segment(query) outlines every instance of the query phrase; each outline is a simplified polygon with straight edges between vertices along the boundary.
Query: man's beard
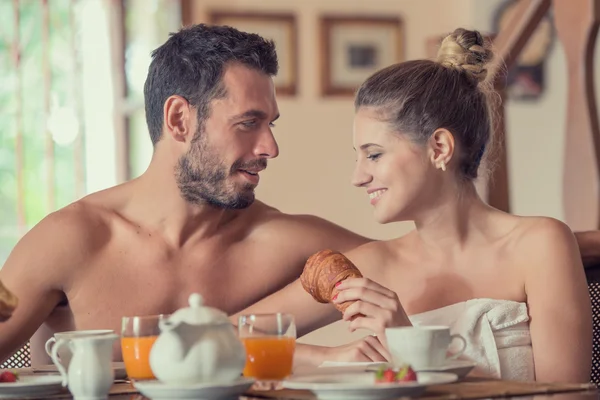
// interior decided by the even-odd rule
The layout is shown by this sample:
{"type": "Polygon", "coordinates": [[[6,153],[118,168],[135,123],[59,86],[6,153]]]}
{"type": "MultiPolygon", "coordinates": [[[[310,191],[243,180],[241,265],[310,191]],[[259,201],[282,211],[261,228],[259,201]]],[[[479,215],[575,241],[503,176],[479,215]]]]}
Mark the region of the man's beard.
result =
{"type": "Polygon", "coordinates": [[[205,134],[196,133],[187,153],[181,157],[175,170],[176,180],[182,196],[190,204],[209,204],[215,207],[226,209],[241,209],[249,207],[255,201],[254,185],[247,183],[240,186],[226,180],[227,178],[241,169],[266,168],[267,163],[266,159],[259,159],[244,163],[239,160],[234,163],[231,168],[227,168],[224,163],[208,145],[205,134]]]}

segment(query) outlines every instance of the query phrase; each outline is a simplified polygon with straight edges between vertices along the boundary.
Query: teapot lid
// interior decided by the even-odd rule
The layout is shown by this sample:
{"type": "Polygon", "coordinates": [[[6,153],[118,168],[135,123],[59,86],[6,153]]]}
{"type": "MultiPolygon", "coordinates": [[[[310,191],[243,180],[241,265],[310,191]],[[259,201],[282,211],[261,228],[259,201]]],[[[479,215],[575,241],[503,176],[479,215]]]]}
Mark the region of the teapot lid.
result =
{"type": "Polygon", "coordinates": [[[169,322],[177,324],[184,322],[190,325],[223,324],[231,324],[226,314],[218,309],[206,306],[203,305],[203,299],[201,295],[197,293],[192,293],[188,300],[190,307],[184,307],[174,312],[169,318],[169,322]]]}

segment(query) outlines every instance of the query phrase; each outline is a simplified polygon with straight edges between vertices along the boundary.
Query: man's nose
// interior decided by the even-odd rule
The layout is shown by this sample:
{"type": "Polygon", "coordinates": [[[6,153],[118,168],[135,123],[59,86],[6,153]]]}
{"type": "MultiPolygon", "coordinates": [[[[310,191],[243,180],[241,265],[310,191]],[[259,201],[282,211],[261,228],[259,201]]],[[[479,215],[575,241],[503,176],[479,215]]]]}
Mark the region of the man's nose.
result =
{"type": "Polygon", "coordinates": [[[255,154],[257,157],[270,158],[276,158],[279,154],[279,150],[278,145],[270,128],[268,130],[261,134],[258,142],[255,148],[255,154]]]}

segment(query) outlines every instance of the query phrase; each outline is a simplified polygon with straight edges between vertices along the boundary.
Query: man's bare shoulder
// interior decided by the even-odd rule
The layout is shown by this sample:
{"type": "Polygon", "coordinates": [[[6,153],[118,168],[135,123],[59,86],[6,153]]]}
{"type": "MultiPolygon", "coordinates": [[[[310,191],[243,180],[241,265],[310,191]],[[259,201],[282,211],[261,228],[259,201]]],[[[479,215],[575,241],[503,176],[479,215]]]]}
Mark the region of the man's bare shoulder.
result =
{"type": "Polygon", "coordinates": [[[343,252],[353,249],[372,240],[351,231],[343,227],[318,216],[303,214],[288,214],[261,202],[256,202],[254,215],[256,230],[262,234],[271,236],[274,241],[283,241],[295,243],[299,246],[306,245],[317,250],[329,248],[343,252]]]}
{"type": "Polygon", "coordinates": [[[14,265],[22,268],[26,265],[43,268],[47,266],[54,269],[64,266],[80,264],[99,250],[109,237],[109,227],[102,215],[102,211],[84,198],[47,215],[27,233],[23,237],[14,248],[5,264],[4,268],[10,268],[14,265]]]}
{"type": "Polygon", "coordinates": [[[109,228],[109,218],[107,218],[107,210],[99,206],[93,202],[93,198],[84,198],[69,205],[50,214],[37,225],[41,229],[57,229],[69,236],[69,240],[77,240],[81,245],[90,239],[94,241],[100,237],[104,236],[109,228]],[[72,236],[78,236],[79,240],[72,236]]]}

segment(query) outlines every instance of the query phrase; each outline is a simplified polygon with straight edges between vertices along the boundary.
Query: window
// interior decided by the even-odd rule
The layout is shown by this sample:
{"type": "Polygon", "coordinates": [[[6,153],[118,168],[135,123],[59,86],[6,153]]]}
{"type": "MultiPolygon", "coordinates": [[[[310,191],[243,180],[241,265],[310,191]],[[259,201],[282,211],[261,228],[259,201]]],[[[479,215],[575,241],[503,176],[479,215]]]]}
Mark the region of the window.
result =
{"type": "Polygon", "coordinates": [[[145,124],[142,89],[152,50],[166,39],[168,33],[181,25],[179,0],[51,0],[0,0],[0,102],[0,265],[2,265],[21,236],[48,214],[92,192],[106,188],[141,173],[147,164],[152,151],[145,124]]]}

